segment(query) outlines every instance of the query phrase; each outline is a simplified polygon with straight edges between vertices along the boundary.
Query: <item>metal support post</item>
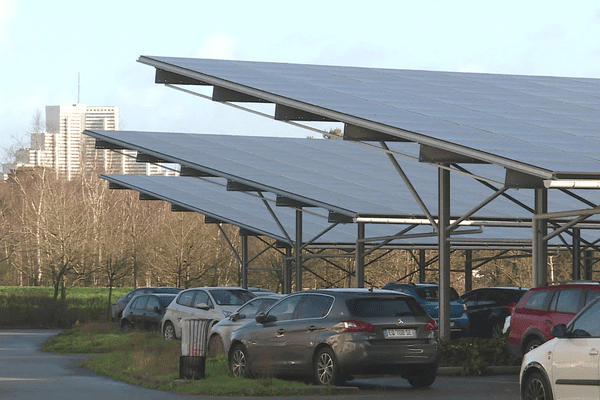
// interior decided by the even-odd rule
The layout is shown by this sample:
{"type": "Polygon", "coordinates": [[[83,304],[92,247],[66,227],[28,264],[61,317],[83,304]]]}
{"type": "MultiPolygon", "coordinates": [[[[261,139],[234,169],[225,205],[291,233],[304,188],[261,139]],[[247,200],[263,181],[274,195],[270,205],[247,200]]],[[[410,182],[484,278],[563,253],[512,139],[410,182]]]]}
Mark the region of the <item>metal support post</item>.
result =
{"type": "Polygon", "coordinates": [[[246,289],[247,289],[248,285],[248,237],[247,235],[243,235],[241,236],[242,252],[242,284],[241,286],[246,289]]]}
{"type": "Polygon", "coordinates": [[[574,228],[572,232],[573,245],[572,248],[572,269],[573,267],[572,276],[572,280],[581,280],[581,252],[580,233],[580,228],[574,228]]]}
{"type": "MultiPolygon", "coordinates": [[[[544,285],[548,282],[547,271],[547,242],[543,239],[547,234],[547,228],[548,224],[546,219],[539,218],[535,218],[532,227],[533,231],[532,256],[533,269],[532,273],[533,281],[533,287],[539,287],[544,285]]],[[[535,204],[534,213],[537,215],[547,213],[547,189],[542,188],[540,189],[535,189],[535,204]]]]}
{"type": "Polygon", "coordinates": [[[364,288],[364,250],[365,246],[363,240],[365,236],[365,222],[358,222],[358,239],[356,243],[355,260],[356,284],[356,288],[364,288]]]}
{"type": "Polygon", "coordinates": [[[426,280],[426,253],[425,249],[420,249],[419,252],[419,282],[423,284],[426,280]]]}
{"type": "Polygon", "coordinates": [[[450,244],[448,238],[448,227],[450,224],[450,173],[447,169],[438,168],[438,199],[439,205],[438,209],[439,215],[439,308],[440,338],[444,340],[450,340],[451,336],[450,325],[450,244]]]}
{"type": "Polygon", "coordinates": [[[302,291],[302,244],[302,222],[303,214],[301,209],[296,209],[296,239],[295,243],[296,271],[296,291],[302,291]]]}
{"type": "Polygon", "coordinates": [[[291,273],[292,269],[292,246],[286,246],[286,253],[284,265],[283,280],[283,294],[287,294],[292,292],[291,273]]]}
{"type": "Polygon", "coordinates": [[[465,251],[465,292],[472,290],[472,268],[473,264],[472,259],[472,249],[471,251],[470,249],[465,251]]]}

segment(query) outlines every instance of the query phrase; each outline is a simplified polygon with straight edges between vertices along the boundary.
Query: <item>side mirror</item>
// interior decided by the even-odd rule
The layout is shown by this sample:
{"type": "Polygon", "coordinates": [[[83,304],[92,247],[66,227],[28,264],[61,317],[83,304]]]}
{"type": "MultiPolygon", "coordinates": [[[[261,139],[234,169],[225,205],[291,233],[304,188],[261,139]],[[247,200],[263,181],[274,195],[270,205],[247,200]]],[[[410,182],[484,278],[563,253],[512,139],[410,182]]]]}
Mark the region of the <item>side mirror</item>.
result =
{"type": "Polygon", "coordinates": [[[234,322],[240,319],[240,314],[237,312],[234,313],[229,316],[229,319],[234,322]]]}
{"type": "Polygon", "coordinates": [[[196,305],[196,308],[204,310],[208,310],[210,309],[207,303],[200,303],[196,305]]]}
{"type": "Polygon", "coordinates": [[[261,324],[264,324],[267,320],[267,315],[263,312],[259,313],[255,316],[256,323],[257,322],[261,324]]]}
{"type": "Polygon", "coordinates": [[[567,329],[565,324],[559,324],[552,327],[551,332],[552,335],[558,338],[563,338],[567,337],[567,329]]]}
{"type": "Polygon", "coordinates": [[[161,309],[158,307],[154,307],[153,312],[157,314],[161,314],[163,313],[162,309],[161,309]]]}

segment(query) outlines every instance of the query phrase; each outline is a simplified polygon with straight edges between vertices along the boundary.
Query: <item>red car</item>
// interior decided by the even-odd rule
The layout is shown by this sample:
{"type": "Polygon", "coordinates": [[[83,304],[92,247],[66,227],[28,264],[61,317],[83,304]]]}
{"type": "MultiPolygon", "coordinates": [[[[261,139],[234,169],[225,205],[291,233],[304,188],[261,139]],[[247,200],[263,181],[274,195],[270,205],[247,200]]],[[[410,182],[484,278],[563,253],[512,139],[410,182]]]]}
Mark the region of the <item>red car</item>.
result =
{"type": "Polygon", "coordinates": [[[568,283],[551,284],[547,286],[530,289],[521,299],[511,315],[509,340],[509,349],[514,355],[521,356],[554,337],[551,333],[552,327],[559,324],[567,324],[574,318],[575,314],[594,299],[600,296],[600,282],[575,281],[568,283]]]}

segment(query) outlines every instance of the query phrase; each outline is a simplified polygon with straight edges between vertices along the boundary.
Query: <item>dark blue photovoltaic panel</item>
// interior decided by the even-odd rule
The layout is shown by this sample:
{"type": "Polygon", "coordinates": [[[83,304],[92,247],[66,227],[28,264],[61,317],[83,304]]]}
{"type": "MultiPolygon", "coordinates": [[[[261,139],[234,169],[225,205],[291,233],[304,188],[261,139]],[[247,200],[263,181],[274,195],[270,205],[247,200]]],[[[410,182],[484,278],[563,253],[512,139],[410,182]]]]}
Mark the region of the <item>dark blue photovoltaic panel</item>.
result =
{"type": "Polygon", "coordinates": [[[178,73],[189,76],[198,73],[206,77],[224,80],[243,90],[247,88],[281,99],[291,99],[300,110],[305,105],[315,106],[323,110],[335,112],[342,122],[351,117],[357,117],[366,122],[408,131],[438,141],[440,146],[447,142],[465,149],[477,151],[482,160],[489,161],[491,156],[501,156],[500,160],[492,159],[498,165],[515,167],[514,162],[523,164],[524,168],[533,167],[539,176],[547,178],[549,173],[570,172],[600,173],[600,79],[555,77],[364,68],[256,62],[142,56],[139,61],[157,67],[176,68],[178,73]]]}
{"type": "MultiPolygon", "coordinates": [[[[303,240],[308,241],[328,227],[328,211],[343,212],[350,216],[365,215],[421,216],[423,212],[383,152],[356,143],[330,140],[171,133],[116,131],[85,131],[88,135],[133,149],[216,174],[221,178],[163,177],[103,175],[105,179],[223,221],[284,242],[289,241],[274,220],[260,198],[250,193],[226,191],[226,178],[264,189],[263,195],[292,239],[295,231],[295,209],[274,206],[276,193],[317,206],[308,208],[303,218],[303,240]]],[[[458,215],[464,213],[492,194],[492,190],[471,178],[458,174],[452,174],[452,189],[451,214],[458,215]]],[[[437,211],[437,168],[424,165],[412,160],[397,158],[430,211],[435,215],[437,211]]],[[[531,217],[531,212],[503,198],[498,198],[474,215],[483,218],[515,219],[531,217]]],[[[531,228],[486,227],[482,233],[467,236],[476,240],[489,238],[523,240],[531,237],[531,228]]],[[[356,224],[340,224],[314,243],[352,244],[356,241],[356,224]]],[[[367,224],[366,236],[377,237],[394,235],[408,225],[379,224],[367,224]]],[[[573,208],[575,201],[562,192],[552,191],[549,211],[560,211],[573,208]]],[[[406,239],[396,243],[435,246],[438,238],[434,235],[429,237],[406,239]]],[[[527,205],[534,204],[531,191],[513,191],[508,194],[527,205]]],[[[481,170],[488,170],[490,178],[498,173],[495,166],[478,165],[481,170]]],[[[409,233],[432,233],[431,227],[422,225],[409,233]]],[[[588,191],[584,194],[593,201],[597,191],[588,191]]],[[[558,237],[551,242],[559,243],[558,237]]]]}

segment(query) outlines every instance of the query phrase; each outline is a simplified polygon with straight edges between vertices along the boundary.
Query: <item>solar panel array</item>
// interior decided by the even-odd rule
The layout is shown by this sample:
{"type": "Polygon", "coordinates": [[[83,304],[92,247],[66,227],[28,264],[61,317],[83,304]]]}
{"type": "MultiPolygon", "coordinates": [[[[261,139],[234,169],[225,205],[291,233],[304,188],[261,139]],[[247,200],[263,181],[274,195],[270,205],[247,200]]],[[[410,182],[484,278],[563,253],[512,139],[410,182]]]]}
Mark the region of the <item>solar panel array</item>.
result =
{"type": "MultiPolygon", "coordinates": [[[[265,198],[275,211],[289,236],[293,236],[295,221],[294,209],[274,206],[277,194],[311,205],[303,217],[304,241],[310,240],[328,227],[328,211],[339,212],[351,217],[365,215],[420,217],[423,212],[385,154],[381,151],[350,142],[324,140],[178,133],[122,131],[95,131],[85,131],[90,136],[193,168],[220,177],[212,178],[124,176],[106,175],[106,179],[138,191],[284,242],[289,240],[274,221],[261,198],[251,194],[226,190],[227,179],[261,189],[265,198]]],[[[470,210],[493,193],[491,189],[468,177],[453,174],[451,209],[453,215],[460,215],[470,210]]],[[[437,168],[425,166],[417,162],[399,160],[405,172],[411,180],[422,199],[433,214],[437,214],[437,168]]],[[[532,217],[529,211],[507,199],[499,198],[482,209],[477,216],[502,220],[526,219],[532,217]]],[[[516,244],[531,237],[531,229],[487,227],[480,234],[467,236],[476,240],[511,238],[516,244]]],[[[355,224],[342,224],[321,237],[316,243],[355,243],[357,230],[355,224]]],[[[366,231],[368,237],[395,235],[408,225],[369,224],[366,231]]],[[[437,244],[437,236],[425,238],[413,238],[401,241],[407,245],[437,244]]],[[[532,204],[532,191],[511,191],[511,195],[526,204],[532,204]]],[[[573,199],[562,197],[552,203],[561,206],[572,207],[573,199]]],[[[433,233],[431,226],[420,226],[409,233],[433,233]]]]}
{"type": "Polygon", "coordinates": [[[499,165],[524,168],[528,172],[546,179],[551,178],[553,173],[588,173],[600,175],[600,83],[599,79],[405,70],[200,59],[141,56],[139,62],[163,68],[213,84],[226,84],[241,92],[259,94],[265,98],[324,114],[334,113],[343,122],[364,121],[398,129],[394,134],[412,139],[419,142],[457,150],[461,154],[472,154],[471,149],[481,160],[492,161],[499,165]]]}

